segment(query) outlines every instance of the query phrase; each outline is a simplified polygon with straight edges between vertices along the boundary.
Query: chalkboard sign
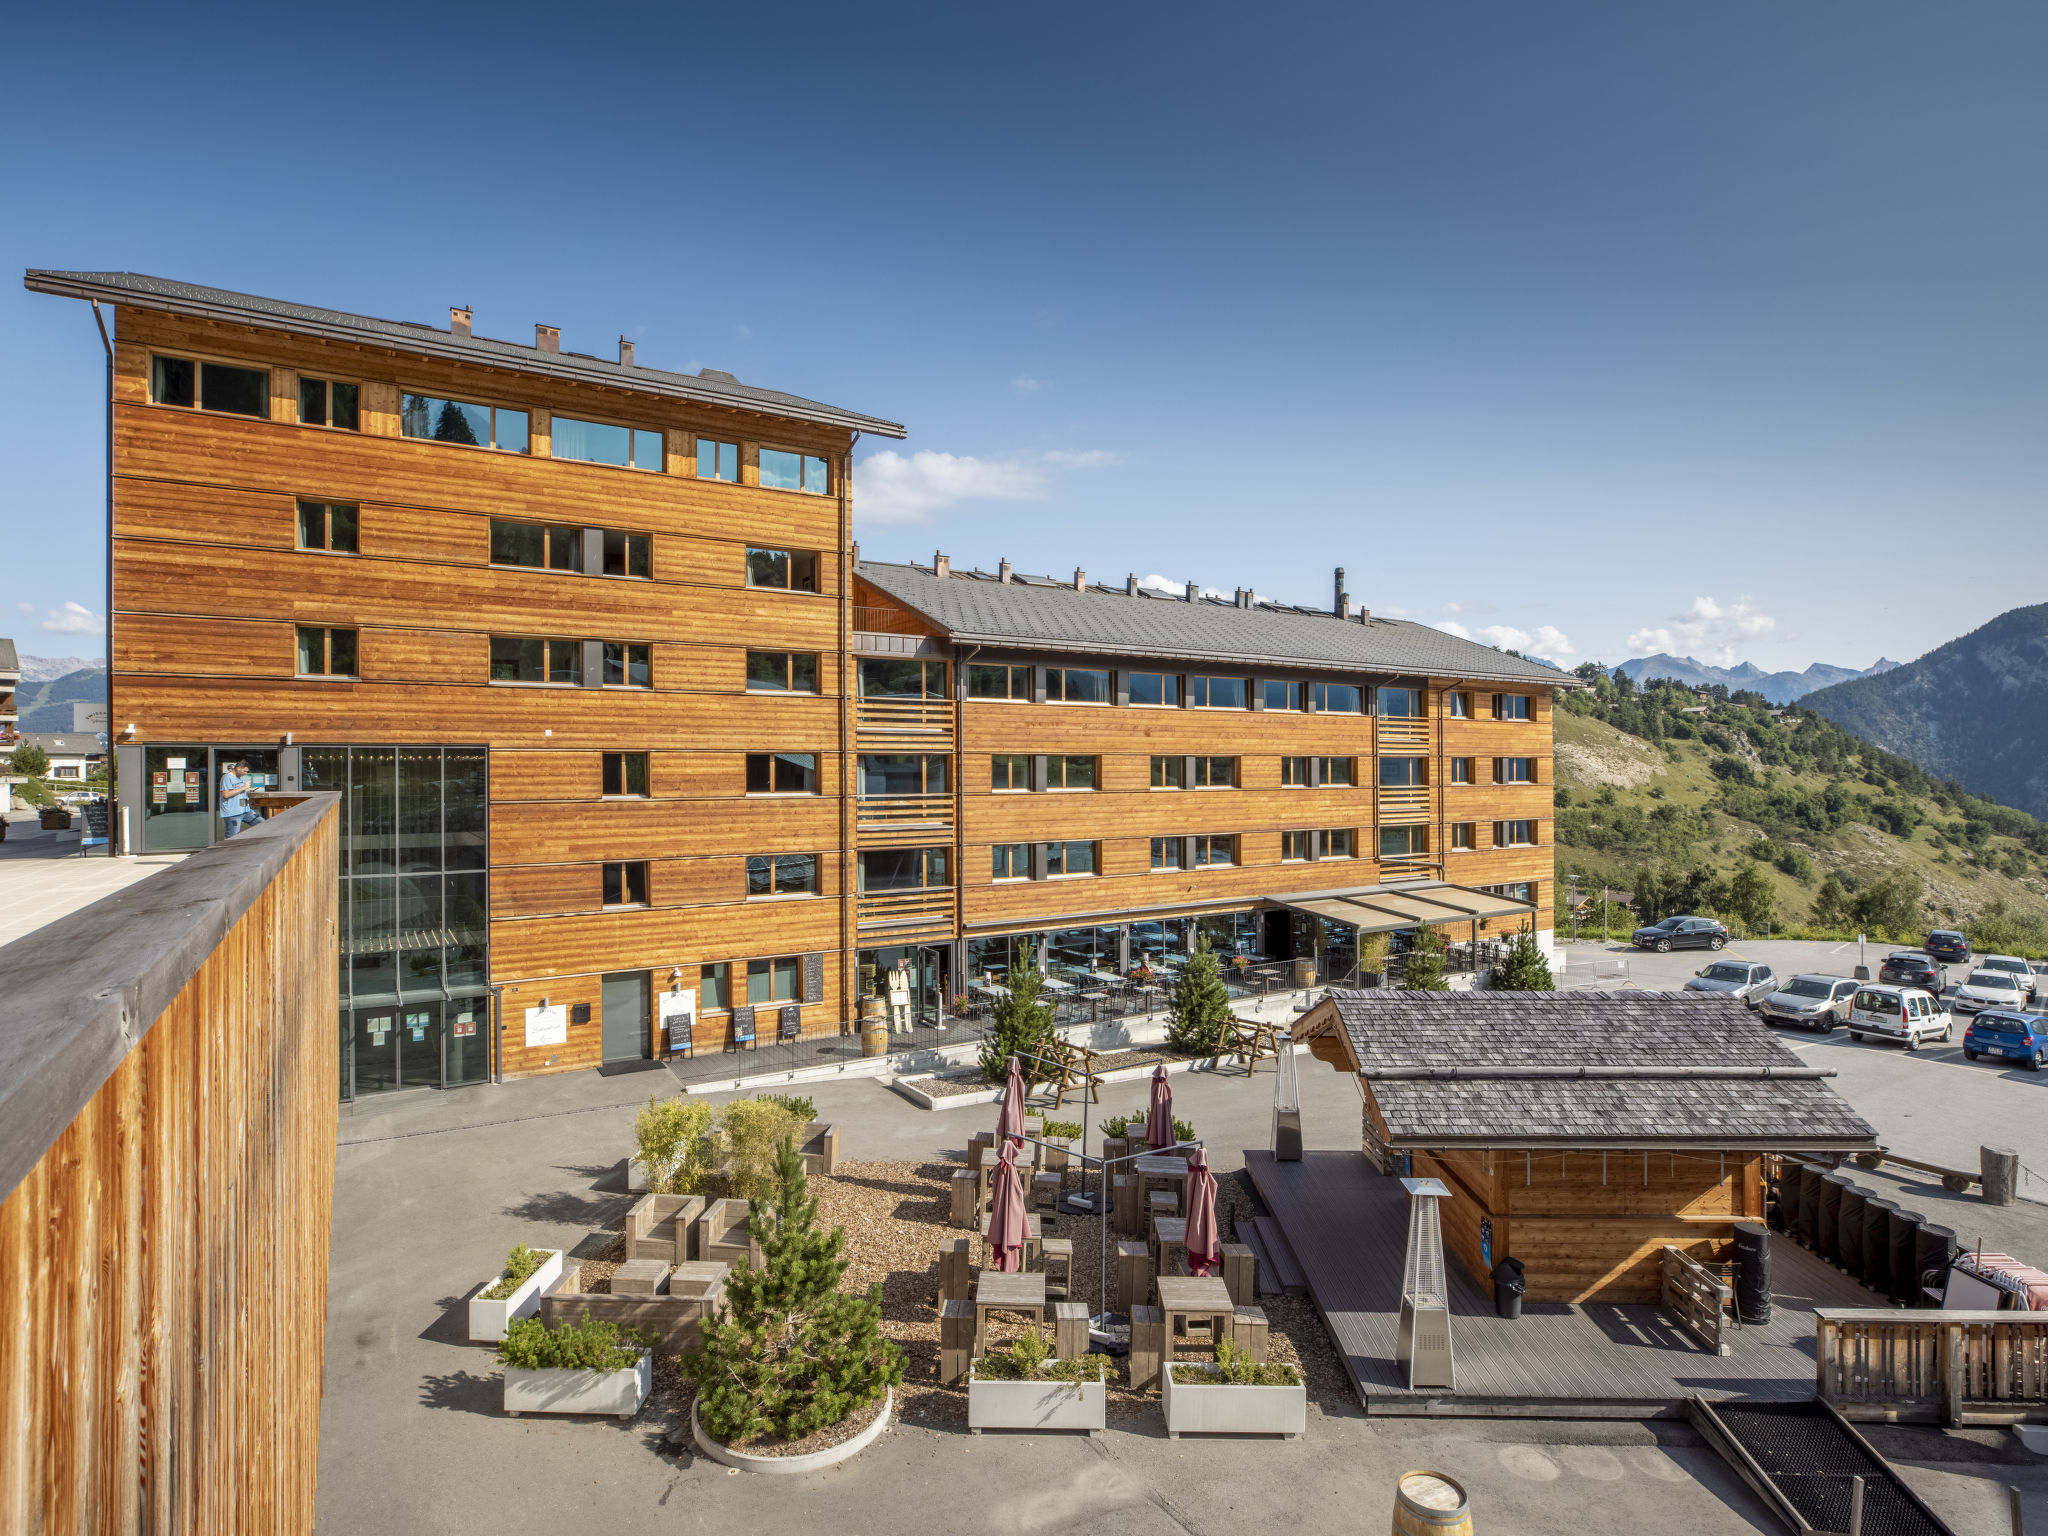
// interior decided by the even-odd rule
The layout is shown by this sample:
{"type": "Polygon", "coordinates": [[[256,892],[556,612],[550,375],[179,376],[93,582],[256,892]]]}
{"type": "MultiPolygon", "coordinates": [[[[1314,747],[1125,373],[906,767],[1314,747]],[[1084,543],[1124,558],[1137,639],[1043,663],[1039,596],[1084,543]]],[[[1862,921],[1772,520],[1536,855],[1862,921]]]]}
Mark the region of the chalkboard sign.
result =
{"type": "Polygon", "coordinates": [[[824,1002],[824,956],[822,951],[803,955],[803,1001],[807,1003],[824,1002]]]}
{"type": "Polygon", "coordinates": [[[755,1009],[751,1006],[741,1006],[732,1010],[733,1043],[751,1045],[755,1041],[755,1009]]]}
{"type": "Polygon", "coordinates": [[[801,1007],[796,1005],[786,1005],[780,1009],[778,1039],[790,1039],[799,1036],[801,1032],[801,1007]]]}
{"type": "Polygon", "coordinates": [[[92,846],[108,843],[110,836],[110,806],[107,801],[87,803],[83,808],[84,826],[82,846],[92,846]]]}

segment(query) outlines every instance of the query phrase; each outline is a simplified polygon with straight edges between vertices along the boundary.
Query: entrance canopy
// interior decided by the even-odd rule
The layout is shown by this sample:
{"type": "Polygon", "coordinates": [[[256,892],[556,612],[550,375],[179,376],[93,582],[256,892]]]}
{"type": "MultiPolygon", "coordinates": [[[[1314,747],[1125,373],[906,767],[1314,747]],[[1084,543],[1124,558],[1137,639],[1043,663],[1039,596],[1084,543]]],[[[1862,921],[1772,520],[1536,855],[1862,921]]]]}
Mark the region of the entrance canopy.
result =
{"type": "Polygon", "coordinates": [[[1534,915],[1534,905],[1511,897],[1443,882],[1413,882],[1269,896],[1268,900],[1294,910],[1355,927],[1359,932],[1384,932],[1424,925],[1498,917],[1534,915]]]}

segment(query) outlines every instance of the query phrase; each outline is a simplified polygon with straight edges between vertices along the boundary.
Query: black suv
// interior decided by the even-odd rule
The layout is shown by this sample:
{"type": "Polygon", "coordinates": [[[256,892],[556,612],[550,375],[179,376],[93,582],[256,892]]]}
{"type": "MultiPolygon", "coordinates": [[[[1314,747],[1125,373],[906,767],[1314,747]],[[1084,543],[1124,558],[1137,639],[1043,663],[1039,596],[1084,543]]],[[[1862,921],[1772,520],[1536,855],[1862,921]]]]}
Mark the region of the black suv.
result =
{"type": "Polygon", "coordinates": [[[1692,947],[1719,950],[1729,941],[1729,931],[1716,920],[1689,916],[1674,916],[1634,931],[1630,941],[1636,947],[1664,952],[1676,948],[1692,947]]]}
{"type": "Polygon", "coordinates": [[[1925,952],[1905,951],[1888,955],[1882,963],[1878,978],[1879,982],[1921,988],[1938,998],[1941,994],[1945,977],[1939,964],[1925,952]]]}
{"type": "Polygon", "coordinates": [[[1927,954],[1943,964],[1969,962],[1972,952],[1965,934],[1950,930],[1936,930],[1929,933],[1924,947],[1927,954]]]}

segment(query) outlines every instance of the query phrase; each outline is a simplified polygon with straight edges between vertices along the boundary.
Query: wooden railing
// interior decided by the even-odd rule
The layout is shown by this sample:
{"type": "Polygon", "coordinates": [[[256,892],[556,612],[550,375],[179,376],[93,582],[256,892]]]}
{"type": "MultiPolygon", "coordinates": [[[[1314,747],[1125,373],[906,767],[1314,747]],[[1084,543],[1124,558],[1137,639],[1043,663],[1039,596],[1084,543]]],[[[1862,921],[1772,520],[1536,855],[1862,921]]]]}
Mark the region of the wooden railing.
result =
{"type": "Polygon", "coordinates": [[[1417,719],[1381,718],[1377,720],[1377,739],[1380,750],[1385,751],[1394,748],[1423,748],[1428,745],[1429,729],[1427,720],[1417,719]]]}
{"type": "Polygon", "coordinates": [[[861,735],[888,735],[951,736],[953,727],[953,708],[950,701],[862,697],[856,703],[856,730],[861,735]]]}
{"type": "Polygon", "coordinates": [[[949,794],[864,797],[857,802],[857,825],[863,827],[901,824],[948,825],[952,818],[955,803],[949,794]]]}
{"type": "Polygon", "coordinates": [[[1673,1245],[1663,1247],[1662,1304],[1680,1326],[1712,1354],[1724,1355],[1730,1352],[1723,1338],[1726,1303],[1730,1293],[1718,1275],[1673,1245]]]}
{"type": "Polygon", "coordinates": [[[859,633],[877,633],[927,636],[933,633],[930,624],[893,609],[862,606],[853,608],[853,630],[859,633]]]}
{"type": "Polygon", "coordinates": [[[857,900],[857,919],[861,927],[939,922],[950,919],[955,895],[950,887],[940,887],[916,890],[861,894],[857,900]]]}
{"type": "Polygon", "coordinates": [[[1930,1421],[1953,1425],[2048,1421],[2048,1312],[1857,1309],[1816,1310],[1816,1395],[1850,1419],[1930,1421]]]}
{"type": "Polygon", "coordinates": [[[1425,786],[1381,787],[1376,793],[1381,822],[1398,821],[1404,813],[1423,813],[1418,819],[1425,819],[1430,805],[1429,789],[1425,786]]]}

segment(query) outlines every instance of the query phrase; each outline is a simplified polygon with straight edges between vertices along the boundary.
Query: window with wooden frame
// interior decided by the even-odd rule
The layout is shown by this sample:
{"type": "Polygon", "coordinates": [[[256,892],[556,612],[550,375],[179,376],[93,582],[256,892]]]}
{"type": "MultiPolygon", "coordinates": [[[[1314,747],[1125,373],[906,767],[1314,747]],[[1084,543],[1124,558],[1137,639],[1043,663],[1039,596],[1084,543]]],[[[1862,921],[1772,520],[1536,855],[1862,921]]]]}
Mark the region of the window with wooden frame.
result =
{"type": "Polygon", "coordinates": [[[298,418],[301,425],[348,431],[360,431],[360,386],[355,382],[321,379],[301,375],[299,379],[299,405],[298,418]]]}
{"type": "Polygon", "coordinates": [[[1099,873],[1099,845],[1092,841],[1076,841],[1050,842],[1046,846],[1046,875],[1048,879],[1061,878],[1092,877],[1099,873]]]}
{"type": "Polygon", "coordinates": [[[820,656],[816,653],[786,653],[749,650],[746,654],[746,688],[751,691],[817,694],[820,690],[820,656]]]}
{"type": "Polygon", "coordinates": [[[644,752],[607,752],[602,755],[601,783],[603,796],[611,798],[643,798],[649,796],[648,754],[644,752]]]}
{"type": "Polygon", "coordinates": [[[1450,848],[1454,851],[1473,851],[1476,847],[1476,822],[1456,822],[1449,825],[1450,848]]]}
{"type": "Polygon", "coordinates": [[[651,578],[651,539],[649,535],[606,530],[602,532],[601,573],[606,576],[646,579],[651,578]]]}
{"type": "Polygon", "coordinates": [[[1494,783],[1499,784],[1528,784],[1536,782],[1536,759],[1529,757],[1503,757],[1493,759],[1494,783]]]}
{"type": "Polygon", "coordinates": [[[1419,689],[1403,687],[1382,687],[1377,690],[1377,714],[1379,718],[1396,719],[1425,719],[1425,702],[1423,692],[1419,689]]]}
{"type": "Polygon", "coordinates": [[[1499,693],[1493,695],[1493,716],[1499,720],[1527,721],[1533,718],[1532,698],[1526,695],[1499,693]]]}
{"type": "Polygon", "coordinates": [[[1114,702],[1113,675],[1109,670],[1048,667],[1046,675],[1046,698],[1048,702],[1091,704],[1109,704],[1114,702]]]}
{"type": "Polygon", "coordinates": [[[607,907],[626,906],[646,906],[649,900],[648,867],[646,861],[616,861],[603,863],[603,905],[607,907]]]}
{"type": "Polygon", "coordinates": [[[1356,834],[1350,829],[1328,829],[1316,832],[1316,857],[1320,860],[1353,858],[1356,834]]]}
{"type": "Polygon", "coordinates": [[[700,968],[700,1011],[725,1010],[731,1006],[731,992],[730,967],[727,963],[704,964],[700,968]]]}
{"type": "Polygon", "coordinates": [[[580,685],[582,680],[582,642],[576,639],[492,636],[490,640],[490,681],[494,683],[580,685]]]}
{"type": "Polygon", "coordinates": [[[857,867],[860,891],[869,893],[946,887],[950,885],[949,850],[944,847],[869,849],[859,852],[857,867]]]}
{"type": "Polygon", "coordinates": [[[1030,845],[1026,843],[992,845],[991,878],[996,882],[1029,880],[1030,876],[1030,845]]]}
{"type": "Polygon", "coordinates": [[[1280,780],[1282,787],[1311,787],[1313,781],[1312,758],[1305,756],[1283,756],[1280,760],[1280,780]]]}
{"type": "Polygon", "coordinates": [[[1237,758],[1222,756],[1197,756],[1193,760],[1195,788],[1237,788],[1239,779],[1237,758]]]}
{"type": "Polygon", "coordinates": [[[947,662],[865,658],[858,663],[858,687],[862,698],[945,700],[947,696],[947,662]]]}
{"type": "Polygon", "coordinates": [[[1243,709],[1248,707],[1248,685],[1243,678],[1199,676],[1187,677],[1187,694],[1188,708],[1243,709]]]}
{"type": "Polygon", "coordinates": [[[1157,789],[1180,789],[1184,787],[1185,769],[1185,758],[1177,755],[1169,756],[1155,755],[1150,758],[1150,787],[1157,789]]]}
{"type": "Polygon", "coordinates": [[[814,853],[749,856],[746,861],[746,895],[749,900],[775,896],[816,896],[819,891],[818,872],[819,858],[814,853]]]}
{"type": "Polygon", "coordinates": [[[1449,782],[1455,785],[1474,783],[1474,759],[1468,756],[1448,758],[1449,782]]]}
{"type": "Polygon", "coordinates": [[[358,631],[352,628],[331,628],[312,626],[298,626],[296,633],[297,674],[301,676],[331,676],[354,677],[359,676],[358,631]]]}
{"type": "Polygon", "coordinates": [[[1382,860],[1403,859],[1427,855],[1429,848],[1429,830],[1426,826],[1405,825],[1401,826],[1381,826],[1379,834],[1379,855],[1382,860]]]}
{"type": "Polygon", "coordinates": [[[1237,836],[1233,834],[1222,835],[1202,835],[1195,837],[1195,867],[1219,867],[1237,864],[1237,836]]]}
{"type": "Polygon", "coordinates": [[[1361,713],[1364,709],[1365,691],[1357,685],[1334,683],[1315,683],[1310,690],[1310,698],[1314,710],[1319,713],[1361,713]]]}
{"type": "Polygon", "coordinates": [[[763,447],[758,452],[758,480],[762,487],[798,491],[808,494],[824,495],[830,492],[830,479],[827,461],[823,457],[763,447]]]}
{"type": "Polygon", "coordinates": [[[1137,706],[1179,707],[1181,700],[1181,679],[1178,675],[1152,672],[1132,672],[1127,675],[1127,695],[1129,704],[1137,706]]]}
{"type": "Polygon", "coordinates": [[[1536,844],[1536,821],[1529,819],[1500,820],[1494,823],[1494,847],[1532,846],[1536,844]]]}
{"type": "Polygon", "coordinates": [[[1271,679],[1265,679],[1260,684],[1263,708],[1267,711],[1299,711],[1305,706],[1307,687],[1302,682],[1271,679]]]}
{"type": "Polygon", "coordinates": [[[819,559],[816,553],[763,548],[748,548],[746,558],[746,583],[748,587],[813,593],[818,592],[819,559]]]}
{"type": "Polygon", "coordinates": [[[1312,833],[1305,831],[1288,831],[1282,833],[1282,862],[1308,861],[1311,857],[1312,833]]]}
{"type": "Polygon", "coordinates": [[[1353,787],[1355,779],[1355,759],[1348,757],[1326,757],[1319,760],[1319,781],[1323,787],[1353,787]]]}
{"type": "Polygon", "coordinates": [[[497,565],[576,572],[581,570],[582,529],[573,526],[520,523],[493,519],[490,525],[490,563],[497,565]]]}
{"type": "Polygon", "coordinates": [[[1031,756],[1027,754],[998,754],[992,756],[990,785],[992,792],[1013,792],[1028,791],[1031,787],[1031,756]]]}
{"type": "Polygon", "coordinates": [[[1047,759],[1046,789],[1064,791],[1092,791],[1097,788],[1098,772],[1098,759],[1093,756],[1071,755],[1050,755],[1047,759]]]}
{"type": "Polygon", "coordinates": [[[329,503],[299,499],[297,503],[298,548],[341,553],[358,553],[358,508],[351,504],[329,503]]]}
{"type": "Polygon", "coordinates": [[[1539,882],[1512,882],[1508,883],[1478,887],[1481,891],[1499,895],[1533,905],[1536,901],[1539,882]]]}
{"type": "Polygon", "coordinates": [[[700,436],[697,440],[697,478],[737,483],[740,478],[740,459],[738,443],[724,442],[700,436]]]}
{"type": "Polygon", "coordinates": [[[970,699],[1030,702],[1033,695],[1033,669],[1027,665],[977,664],[967,665],[967,694],[970,699]]]}
{"type": "Polygon", "coordinates": [[[801,957],[791,956],[749,960],[746,964],[747,1004],[753,1005],[795,1002],[800,997],[801,957]]]}
{"type": "Polygon", "coordinates": [[[1178,870],[1182,868],[1183,840],[1177,837],[1155,837],[1150,840],[1150,866],[1152,870],[1178,870]]]}
{"type": "MultiPolygon", "coordinates": [[[[820,789],[817,753],[772,752],[747,754],[745,761],[745,792],[749,795],[816,795],[820,789]]],[[[863,756],[862,797],[870,795],[868,765],[872,759],[863,756]]]]}
{"type": "Polygon", "coordinates": [[[602,648],[603,669],[602,684],[607,687],[651,688],[651,645],[642,643],[605,641],[602,648]]]}
{"type": "Polygon", "coordinates": [[[183,358],[158,354],[152,356],[151,403],[263,419],[270,419],[270,370],[203,359],[183,358]]]}
{"type": "Polygon", "coordinates": [[[1449,718],[1458,719],[1472,718],[1471,693],[1460,691],[1454,691],[1444,694],[1446,713],[1449,718]]]}
{"type": "Polygon", "coordinates": [[[659,472],[664,468],[663,433],[658,429],[649,429],[577,419],[557,414],[551,418],[551,456],[559,460],[578,461],[659,472]]]}
{"type": "Polygon", "coordinates": [[[525,454],[530,446],[529,412],[408,392],[402,395],[400,418],[401,432],[404,437],[525,454]]]}
{"type": "Polygon", "coordinates": [[[1428,782],[1428,759],[1420,756],[1382,756],[1378,764],[1379,773],[1378,782],[1381,788],[1425,787],[1428,782]]]}

